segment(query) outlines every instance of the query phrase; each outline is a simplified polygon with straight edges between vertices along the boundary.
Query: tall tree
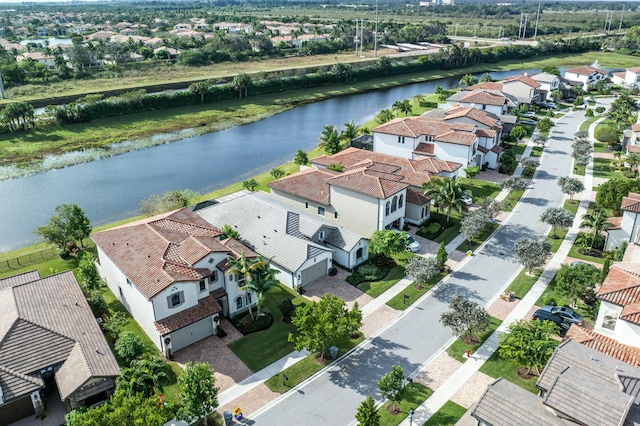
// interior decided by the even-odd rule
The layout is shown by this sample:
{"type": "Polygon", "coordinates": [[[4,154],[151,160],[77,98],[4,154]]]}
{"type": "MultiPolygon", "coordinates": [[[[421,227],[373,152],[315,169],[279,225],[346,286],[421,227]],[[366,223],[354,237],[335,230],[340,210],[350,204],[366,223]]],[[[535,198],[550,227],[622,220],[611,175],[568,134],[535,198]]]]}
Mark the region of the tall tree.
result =
{"type": "Polygon", "coordinates": [[[571,301],[572,306],[576,306],[578,300],[585,296],[589,296],[593,291],[595,286],[600,284],[601,274],[600,270],[594,266],[584,263],[573,265],[562,265],[556,276],[556,290],[561,294],[569,298],[571,301]]]}
{"type": "Polygon", "coordinates": [[[348,121],[350,122],[345,123],[345,127],[344,130],[340,133],[339,140],[349,142],[354,139],[358,136],[358,129],[353,120],[348,121]]]}
{"type": "Polygon", "coordinates": [[[308,164],[309,161],[307,153],[301,149],[298,149],[295,155],[294,159],[294,163],[298,165],[304,165],[308,164]]]}
{"type": "Polygon", "coordinates": [[[481,233],[485,231],[489,225],[492,219],[483,209],[479,209],[469,213],[462,219],[461,223],[460,230],[467,240],[469,247],[475,238],[479,237],[481,233]]]}
{"type": "Polygon", "coordinates": [[[403,368],[398,365],[393,365],[390,372],[384,375],[377,383],[379,390],[383,398],[387,399],[393,403],[395,408],[402,398],[404,391],[404,386],[403,386],[405,378],[403,368]]]}
{"type": "MultiPolygon", "coordinates": [[[[523,190],[526,189],[527,184],[525,180],[519,177],[513,176],[509,177],[501,180],[496,183],[502,188],[511,191],[523,190]]],[[[511,193],[508,198],[511,200],[511,193]]]]}
{"type": "Polygon", "coordinates": [[[244,73],[236,75],[233,79],[231,84],[234,89],[238,91],[240,98],[244,97],[248,97],[248,90],[252,83],[251,77],[244,73]]]}
{"type": "Polygon", "coordinates": [[[296,328],[296,333],[289,333],[288,341],[294,343],[296,350],[306,348],[311,352],[320,352],[320,358],[324,358],[326,350],[340,339],[348,336],[358,331],[362,324],[362,314],[356,302],[350,311],[343,300],[334,295],[325,294],[319,301],[297,307],[292,322],[296,328]]]}
{"type": "Polygon", "coordinates": [[[635,177],[637,178],[638,176],[638,169],[640,165],[640,155],[637,153],[634,152],[627,154],[624,159],[627,164],[629,164],[629,169],[633,172],[635,177]]]}
{"type": "Polygon", "coordinates": [[[79,241],[84,248],[83,240],[89,236],[92,230],[92,227],[89,220],[82,209],[76,204],[63,204],[55,207],[54,214],[49,220],[47,224],[36,229],[35,233],[40,235],[48,242],[55,245],[61,249],[66,249],[70,243],[75,243],[79,241]]]}
{"type": "Polygon", "coordinates": [[[480,306],[475,302],[471,301],[460,294],[455,294],[449,302],[449,310],[441,314],[440,321],[443,325],[452,329],[453,333],[467,343],[470,344],[477,335],[487,329],[490,323],[490,316],[485,309],[480,306]]]}
{"type": "Polygon", "coordinates": [[[582,221],[579,227],[586,227],[591,228],[592,236],[590,250],[592,250],[597,237],[604,228],[608,226],[612,226],[612,224],[607,221],[607,216],[601,211],[597,211],[591,214],[584,214],[582,217],[582,221]]]}
{"type": "Polygon", "coordinates": [[[405,270],[406,275],[415,280],[418,285],[425,284],[440,273],[441,269],[438,260],[433,256],[425,257],[419,256],[413,256],[408,261],[405,270]]]}
{"type": "Polygon", "coordinates": [[[161,392],[164,384],[168,380],[167,369],[167,365],[158,355],[151,358],[131,361],[130,367],[123,369],[117,380],[117,390],[123,391],[127,396],[132,397],[136,394],[140,393],[146,397],[151,397],[157,392],[161,392]]]}
{"type": "Polygon", "coordinates": [[[239,289],[243,291],[250,291],[256,294],[256,305],[258,317],[262,312],[262,307],[264,303],[266,293],[273,287],[277,285],[279,281],[274,277],[281,272],[270,267],[271,259],[266,261],[260,257],[257,261],[253,262],[250,268],[250,279],[239,289]]]}
{"type": "Polygon", "coordinates": [[[542,214],[540,218],[542,222],[552,226],[553,238],[557,238],[557,228],[566,229],[570,227],[573,223],[574,215],[569,211],[563,208],[557,207],[550,207],[545,210],[542,214]]]}
{"type": "Polygon", "coordinates": [[[396,254],[403,253],[407,247],[407,234],[404,232],[397,232],[393,230],[376,230],[371,236],[369,244],[369,251],[374,255],[378,257],[381,256],[388,258],[396,254]]]}
{"type": "Polygon", "coordinates": [[[447,178],[434,178],[427,182],[422,186],[425,195],[432,197],[436,205],[445,209],[447,222],[450,221],[451,210],[455,210],[459,213],[465,212],[467,209],[467,205],[461,200],[464,196],[469,194],[468,190],[463,189],[458,179],[445,177],[447,178]]]}
{"type": "Polygon", "coordinates": [[[554,349],[558,346],[559,342],[555,337],[559,330],[557,325],[550,321],[529,321],[519,320],[510,325],[507,333],[500,336],[499,341],[498,353],[501,358],[512,361],[520,365],[528,368],[528,373],[535,369],[536,373],[540,375],[540,370],[547,362],[553,353],[554,349]]]}
{"type": "Polygon", "coordinates": [[[215,386],[215,379],[213,371],[208,363],[192,363],[190,362],[186,364],[184,374],[178,377],[178,381],[180,388],[180,398],[182,406],[178,411],[177,416],[180,420],[191,421],[195,418],[199,419],[204,418],[204,424],[207,425],[207,415],[218,407],[218,387],[215,386]]]}
{"type": "Polygon", "coordinates": [[[478,78],[473,75],[469,74],[465,74],[461,79],[459,83],[460,86],[472,86],[476,84],[478,84],[478,78]]]}
{"type": "MultiPolygon", "coordinates": [[[[227,262],[228,268],[225,272],[225,275],[235,275],[239,285],[243,285],[239,288],[244,290],[242,291],[246,291],[250,290],[249,283],[252,281],[253,275],[261,266],[260,262],[256,259],[247,258],[244,249],[238,259],[232,255],[227,255],[227,262]]],[[[253,314],[250,308],[250,314],[253,319],[253,314]]]]}
{"type": "Polygon", "coordinates": [[[360,405],[357,410],[355,417],[358,426],[380,426],[380,415],[377,411],[375,407],[375,402],[372,396],[370,394],[360,405]]]}
{"type": "Polygon", "coordinates": [[[577,193],[584,191],[584,185],[580,179],[575,178],[567,176],[563,176],[558,179],[558,184],[560,187],[562,192],[570,196],[570,201],[573,202],[573,196],[577,193]]]}
{"type": "Polygon", "coordinates": [[[514,252],[516,260],[526,268],[531,275],[534,268],[538,268],[543,266],[550,254],[551,245],[547,241],[541,240],[533,240],[525,238],[519,238],[514,245],[514,252]]]}

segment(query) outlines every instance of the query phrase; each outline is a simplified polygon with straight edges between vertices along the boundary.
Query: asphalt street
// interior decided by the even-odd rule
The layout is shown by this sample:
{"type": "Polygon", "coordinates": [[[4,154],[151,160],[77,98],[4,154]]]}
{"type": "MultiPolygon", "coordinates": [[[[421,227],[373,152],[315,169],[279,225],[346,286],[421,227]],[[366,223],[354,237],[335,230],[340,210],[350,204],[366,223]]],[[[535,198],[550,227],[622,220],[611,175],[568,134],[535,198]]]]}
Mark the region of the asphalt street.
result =
{"type": "Polygon", "coordinates": [[[395,365],[403,366],[406,376],[416,373],[425,362],[440,352],[452,337],[451,331],[439,323],[440,314],[448,309],[448,302],[453,294],[461,293],[483,305],[487,305],[508,285],[520,268],[513,255],[513,242],[522,237],[533,238],[542,236],[549,227],[538,220],[545,208],[560,206],[563,196],[556,182],[559,176],[570,175],[572,166],[571,147],[573,137],[584,117],[583,111],[561,117],[553,128],[543,154],[542,162],[529,189],[512,214],[482,249],[445,281],[377,335],[324,372],[316,376],[264,407],[250,418],[258,425],[345,425],[352,422],[358,406],[368,394],[380,399],[376,382],[395,365]]]}

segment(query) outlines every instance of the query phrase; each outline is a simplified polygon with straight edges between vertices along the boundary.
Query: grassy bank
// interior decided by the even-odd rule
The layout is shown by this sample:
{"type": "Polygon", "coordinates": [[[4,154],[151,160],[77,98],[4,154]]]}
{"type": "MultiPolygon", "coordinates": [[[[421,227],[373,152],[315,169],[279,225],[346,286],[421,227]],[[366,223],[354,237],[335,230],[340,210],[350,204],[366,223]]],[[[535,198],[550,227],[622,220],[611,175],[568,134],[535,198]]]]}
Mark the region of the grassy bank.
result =
{"type": "MultiPolygon", "coordinates": [[[[399,86],[466,74],[487,71],[500,71],[530,67],[540,67],[548,65],[565,66],[570,62],[583,63],[590,60],[590,54],[550,57],[540,60],[524,62],[518,61],[506,61],[496,64],[484,64],[462,69],[433,71],[376,79],[359,83],[330,86],[252,97],[245,99],[156,111],[102,119],[88,123],[42,129],[23,135],[0,135],[0,157],[3,164],[37,162],[49,154],[57,154],[89,148],[102,148],[118,142],[191,129],[197,134],[213,132],[233,126],[256,121],[299,105],[333,97],[399,86]]],[[[614,54],[602,54],[601,63],[619,64],[627,57],[614,54]]],[[[91,81],[86,93],[100,91],[100,81],[91,81]]],[[[40,97],[54,96],[45,92],[40,97]]],[[[332,56],[331,64],[336,62],[336,58],[332,56]]],[[[176,140],[184,136],[176,135],[176,140]]],[[[185,67],[184,72],[191,71],[185,67]]],[[[79,80],[78,84],[86,83],[79,80]]]]}

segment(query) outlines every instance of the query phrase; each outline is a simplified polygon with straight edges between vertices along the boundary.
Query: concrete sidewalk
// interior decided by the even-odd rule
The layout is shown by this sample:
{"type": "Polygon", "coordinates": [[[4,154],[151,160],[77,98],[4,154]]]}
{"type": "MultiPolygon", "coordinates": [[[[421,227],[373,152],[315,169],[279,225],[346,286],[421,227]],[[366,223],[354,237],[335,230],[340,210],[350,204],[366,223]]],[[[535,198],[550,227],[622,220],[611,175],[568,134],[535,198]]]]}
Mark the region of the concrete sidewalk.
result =
{"type": "MultiPolygon", "coordinates": [[[[543,272],[531,289],[506,318],[501,325],[459,369],[421,405],[416,408],[412,419],[407,418],[399,424],[406,426],[413,422],[417,424],[423,424],[460,390],[474,375],[486,361],[498,348],[498,335],[507,331],[510,324],[517,320],[524,318],[544,291],[549,283],[553,278],[567,256],[580,229],[581,218],[587,211],[590,202],[593,183],[593,155],[587,167],[584,182],[585,189],[582,194],[581,200],[573,224],[558,250],[547,265],[543,272]]],[[[589,131],[590,137],[593,142],[593,134],[597,121],[590,126],[589,131]]]]}

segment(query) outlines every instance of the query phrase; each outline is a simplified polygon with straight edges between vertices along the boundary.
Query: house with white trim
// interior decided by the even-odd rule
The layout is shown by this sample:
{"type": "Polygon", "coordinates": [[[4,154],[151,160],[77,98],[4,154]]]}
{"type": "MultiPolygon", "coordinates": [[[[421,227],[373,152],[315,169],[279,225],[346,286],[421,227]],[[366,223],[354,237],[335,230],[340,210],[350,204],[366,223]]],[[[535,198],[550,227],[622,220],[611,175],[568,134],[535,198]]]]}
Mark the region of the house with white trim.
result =
{"type": "Polygon", "coordinates": [[[564,71],[564,78],[568,80],[581,82],[583,91],[588,91],[590,87],[596,85],[599,81],[603,81],[608,77],[608,72],[592,66],[581,66],[564,71]]]}
{"type": "Polygon", "coordinates": [[[453,95],[446,99],[445,104],[445,108],[462,107],[466,108],[471,107],[497,115],[503,115],[508,113],[512,109],[517,107],[519,103],[515,98],[500,91],[500,90],[478,89],[470,91],[464,90],[453,95]]]}
{"type": "Polygon", "coordinates": [[[258,257],[256,253],[241,243],[231,238],[220,240],[221,231],[188,209],[181,209],[93,234],[91,238],[95,241],[99,257],[97,267],[99,273],[110,289],[154,343],[166,356],[210,335],[216,334],[222,316],[233,317],[246,311],[255,303],[256,297],[252,292],[243,290],[244,277],[236,274],[226,274],[228,257],[240,258],[243,254],[250,259],[258,257]]]}
{"type": "Polygon", "coordinates": [[[541,84],[536,81],[529,76],[525,75],[517,75],[508,78],[500,82],[482,82],[465,88],[466,91],[474,91],[480,89],[500,91],[514,98],[520,103],[530,104],[535,103],[541,100],[540,93],[541,84]]]}
{"type": "Polygon", "coordinates": [[[554,74],[543,72],[530,76],[533,80],[540,84],[540,100],[552,100],[551,93],[556,90],[560,90],[560,77],[554,74]]]}
{"type": "Polygon", "coordinates": [[[622,198],[621,207],[623,214],[621,218],[617,217],[611,218],[607,220],[615,226],[607,228],[607,236],[605,246],[605,250],[612,250],[622,246],[623,242],[636,244],[640,244],[640,194],[630,192],[627,196],[622,198]]]}
{"type": "Polygon", "coordinates": [[[612,74],[612,82],[617,85],[626,88],[640,88],[640,67],[633,67],[621,72],[617,72],[612,74]]]}
{"type": "Polygon", "coordinates": [[[317,216],[306,210],[297,209],[265,193],[259,192],[251,193],[244,191],[222,199],[211,205],[195,211],[202,219],[215,226],[229,225],[238,231],[244,243],[265,259],[270,259],[272,268],[281,272],[275,277],[285,285],[296,290],[327,274],[333,266],[334,262],[348,268],[353,268],[368,259],[368,239],[358,233],[335,225],[322,216],[317,216]]]}
{"type": "Polygon", "coordinates": [[[458,175],[461,164],[425,156],[415,159],[409,159],[382,153],[358,149],[352,147],[331,156],[321,156],[311,161],[312,166],[299,172],[270,183],[271,196],[302,211],[307,212],[339,227],[348,229],[361,235],[369,236],[377,230],[390,229],[403,229],[405,223],[421,224],[429,218],[430,199],[423,194],[421,187],[434,176],[453,177],[458,175]],[[335,171],[333,165],[340,165],[341,171],[335,171]]]}

